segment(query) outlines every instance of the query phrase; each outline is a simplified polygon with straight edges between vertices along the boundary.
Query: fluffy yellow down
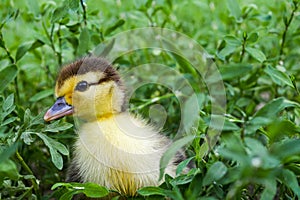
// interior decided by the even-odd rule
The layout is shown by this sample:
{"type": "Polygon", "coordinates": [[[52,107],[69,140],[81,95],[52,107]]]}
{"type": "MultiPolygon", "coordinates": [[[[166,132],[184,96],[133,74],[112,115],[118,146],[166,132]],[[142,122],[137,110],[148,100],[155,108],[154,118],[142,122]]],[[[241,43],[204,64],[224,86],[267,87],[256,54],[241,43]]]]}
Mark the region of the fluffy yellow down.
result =
{"type": "MultiPolygon", "coordinates": [[[[78,163],[84,163],[80,168],[79,174],[82,176],[85,182],[94,182],[120,192],[126,195],[133,196],[140,187],[158,185],[159,171],[159,163],[162,155],[168,146],[169,142],[166,138],[160,135],[155,131],[140,120],[133,117],[126,113],[117,115],[96,121],[83,124],[79,132],[79,138],[75,146],[75,158],[78,163]]],[[[175,170],[169,169],[169,173],[175,170]]]]}

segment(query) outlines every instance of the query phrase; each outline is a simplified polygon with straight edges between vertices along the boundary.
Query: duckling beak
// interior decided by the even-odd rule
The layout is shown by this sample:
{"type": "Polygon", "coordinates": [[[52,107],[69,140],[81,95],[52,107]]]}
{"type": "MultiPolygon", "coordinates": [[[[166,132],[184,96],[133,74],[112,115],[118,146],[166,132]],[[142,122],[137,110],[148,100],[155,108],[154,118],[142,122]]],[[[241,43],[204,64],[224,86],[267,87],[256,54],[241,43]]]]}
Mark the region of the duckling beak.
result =
{"type": "Polygon", "coordinates": [[[72,106],[67,104],[64,97],[59,97],[51,108],[45,113],[44,118],[45,121],[49,121],[60,118],[64,116],[73,114],[73,108],[72,106]]]}

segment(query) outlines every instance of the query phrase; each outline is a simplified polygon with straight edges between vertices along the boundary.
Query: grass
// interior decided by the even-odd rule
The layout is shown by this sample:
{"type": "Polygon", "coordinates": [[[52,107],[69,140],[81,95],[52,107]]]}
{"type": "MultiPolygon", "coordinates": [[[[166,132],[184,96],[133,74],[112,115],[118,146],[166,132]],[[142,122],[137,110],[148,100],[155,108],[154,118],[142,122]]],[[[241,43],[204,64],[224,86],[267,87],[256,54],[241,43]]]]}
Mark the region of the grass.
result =
{"type": "MultiPolygon", "coordinates": [[[[124,31],[146,27],[157,27],[168,28],[163,33],[181,33],[189,37],[183,39],[178,36],[176,40],[172,39],[172,34],[167,34],[163,49],[144,48],[120,55],[114,60],[114,64],[125,77],[137,77],[136,82],[126,79],[134,88],[130,101],[130,110],[149,118],[171,138],[178,139],[178,130],[195,137],[184,137],[178,140],[161,162],[163,167],[180,146],[185,146],[189,160],[195,161],[196,167],[187,174],[171,177],[166,175],[164,183],[158,187],[148,187],[138,190],[139,196],[132,199],[164,199],[168,197],[172,199],[298,199],[300,195],[299,181],[300,169],[300,104],[299,91],[300,77],[298,60],[300,51],[299,23],[299,0],[264,1],[260,0],[194,1],[147,0],[126,2],[102,0],[27,1],[23,0],[15,1],[5,0],[0,2],[0,92],[0,199],[48,199],[52,198],[69,199],[75,194],[81,192],[88,196],[102,196],[108,193],[106,188],[92,184],[64,183],[66,170],[71,154],[74,137],[71,118],[59,120],[53,123],[45,123],[42,118],[45,111],[54,102],[53,90],[57,73],[62,65],[90,53],[111,56],[114,47],[122,46],[122,39],[113,42],[112,38],[124,38],[124,31]],[[201,59],[200,64],[195,66],[187,53],[195,51],[196,47],[186,48],[186,41],[198,43],[204,50],[196,51],[206,55],[205,59],[201,59]],[[226,94],[226,106],[212,98],[212,94],[219,95],[226,94]],[[223,78],[218,81],[225,89],[214,87],[214,82],[208,82],[217,74],[223,78]],[[224,122],[224,126],[214,126],[214,120],[224,122]],[[143,81],[149,83],[141,86],[138,83],[143,81]],[[181,130],[180,119],[185,126],[181,130]],[[143,65],[156,62],[157,65],[143,65]],[[191,90],[182,87],[189,85],[191,90]]],[[[130,35],[126,39],[129,49],[148,41],[144,35],[130,35]],[[135,39],[131,45],[131,37],[135,39]]],[[[187,164],[186,160],[178,166],[178,172],[187,164]]]]}

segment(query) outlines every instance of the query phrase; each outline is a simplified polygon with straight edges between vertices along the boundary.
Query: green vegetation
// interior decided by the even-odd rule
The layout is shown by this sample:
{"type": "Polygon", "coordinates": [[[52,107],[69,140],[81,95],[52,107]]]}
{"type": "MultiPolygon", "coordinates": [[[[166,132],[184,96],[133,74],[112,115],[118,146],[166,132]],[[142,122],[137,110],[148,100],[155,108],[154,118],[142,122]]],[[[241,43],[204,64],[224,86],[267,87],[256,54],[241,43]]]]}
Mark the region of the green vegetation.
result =
{"type": "MultiPolygon", "coordinates": [[[[300,19],[299,0],[281,0],[275,1],[253,0],[240,1],[236,0],[177,1],[167,0],[103,1],[57,0],[1,0],[0,5],[0,143],[0,199],[46,199],[53,198],[70,199],[73,194],[83,193],[91,197],[100,197],[109,193],[106,188],[94,184],[64,183],[67,165],[71,155],[74,136],[71,117],[50,123],[45,123],[42,118],[46,110],[54,102],[53,91],[56,76],[61,65],[91,52],[98,46],[99,55],[107,53],[111,44],[105,42],[118,33],[131,29],[151,26],[168,28],[187,35],[202,45],[217,66],[223,78],[227,100],[225,124],[217,144],[205,155],[201,154],[200,146],[205,141],[211,115],[211,101],[200,76],[190,70],[188,64],[169,52],[159,53],[146,49],[121,56],[114,62],[121,72],[132,68],[137,64],[154,62],[163,64],[176,70],[188,80],[195,90],[201,109],[198,118],[199,126],[192,131],[196,136],[186,150],[190,160],[193,160],[197,166],[188,173],[174,178],[166,175],[165,182],[159,187],[148,187],[138,190],[139,196],[133,199],[204,199],[300,199],[299,181],[300,177],[300,97],[298,88],[300,84],[300,19]]],[[[130,101],[130,109],[147,117],[152,104],[161,104],[167,113],[167,118],[164,127],[166,134],[173,138],[181,118],[179,110],[180,103],[168,88],[161,85],[149,84],[136,90],[130,101]]],[[[183,161],[178,168],[178,175],[189,161],[183,161]]],[[[178,143],[185,144],[192,140],[188,137],[178,143]]]]}

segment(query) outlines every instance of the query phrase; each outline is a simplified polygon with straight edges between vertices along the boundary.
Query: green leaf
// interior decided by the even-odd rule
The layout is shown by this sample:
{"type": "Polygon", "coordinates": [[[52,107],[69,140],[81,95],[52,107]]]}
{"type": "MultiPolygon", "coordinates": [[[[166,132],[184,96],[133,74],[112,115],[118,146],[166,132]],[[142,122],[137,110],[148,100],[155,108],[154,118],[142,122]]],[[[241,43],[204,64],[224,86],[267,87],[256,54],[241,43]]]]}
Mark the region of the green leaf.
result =
{"type": "Polygon", "coordinates": [[[233,122],[229,121],[230,120],[224,117],[225,116],[217,115],[211,115],[210,118],[206,118],[206,116],[204,119],[207,125],[217,130],[228,131],[233,131],[238,130],[241,128],[238,126],[233,122]],[[212,123],[213,121],[217,123],[212,123]],[[225,123],[222,123],[223,122],[225,123]]]}
{"type": "Polygon", "coordinates": [[[14,105],[7,110],[1,113],[0,114],[0,120],[2,121],[1,125],[4,126],[4,121],[1,120],[3,120],[11,113],[15,110],[16,106],[14,105]]]}
{"type": "Polygon", "coordinates": [[[248,35],[247,42],[251,43],[255,43],[257,41],[258,37],[258,33],[254,32],[255,33],[251,33],[249,37],[248,35]]]}
{"type": "Polygon", "coordinates": [[[73,186],[72,185],[71,183],[59,182],[60,183],[55,183],[51,188],[51,190],[54,190],[58,188],[59,187],[63,187],[61,186],[66,187],[68,188],[73,186]]]}
{"type": "Polygon", "coordinates": [[[282,172],[282,178],[281,178],[285,185],[289,187],[289,188],[293,190],[293,191],[297,196],[299,200],[300,197],[300,189],[298,181],[296,175],[291,171],[287,169],[282,169],[281,174],[282,172]]]}
{"type": "Polygon", "coordinates": [[[60,170],[63,168],[63,159],[61,155],[62,154],[59,154],[57,150],[48,145],[47,145],[49,148],[51,156],[52,161],[56,168],[60,170]]]}
{"type": "Polygon", "coordinates": [[[73,125],[69,123],[65,122],[60,123],[60,121],[55,121],[55,122],[50,124],[45,127],[44,131],[47,132],[58,132],[66,130],[72,127],[73,125]]]}
{"type": "Polygon", "coordinates": [[[218,58],[222,60],[225,60],[227,56],[231,55],[237,48],[235,45],[226,45],[226,47],[221,50],[217,53],[218,58]]]}
{"type": "Polygon", "coordinates": [[[47,109],[46,107],[45,109],[38,113],[38,115],[32,117],[32,119],[30,123],[30,126],[42,124],[44,124],[44,120],[43,117],[47,109]]]}
{"type": "Polygon", "coordinates": [[[254,116],[254,118],[257,117],[266,117],[270,118],[273,117],[279,112],[286,108],[291,107],[299,107],[300,105],[296,103],[285,99],[286,98],[280,97],[276,99],[274,99],[266,104],[266,105],[259,110],[257,112],[254,116]]]}
{"type": "Polygon", "coordinates": [[[158,187],[150,186],[148,187],[144,187],[140,189],[137,191],[140,195],[145,196],[155,195],[166,196],[166,192],[167,193],[165,189],[160,188],[158,187]]]}
{"type": "Polygon", "coordinates": [[[240,129],[241,128],[234,123],[225,118],[224,125],[222,129],[222,131],[235,131],[240,129]]]}
{"type": "Polygon", "coordinates": [[[30,48],[31,44],[29,43],[25,44],[24,44],[18,47],[15,59],[17,61],[21,59],[28,51],[30,48]]]}
{"type": "Polygon", "coordinates": [[[276,157],[278,157],[282,162],[286,159],[292,156],[300,154],[300,140],[298,139],[285,139],[285,140],[274,143],[270,148],[270,153],[276,157]]]}
{"type": "Polygon", "coordinates": [[[218,153],[224,157],[232,160],[237,161],[240,163],[244,163],[244,162],[247,158],[247,154],[244,146],[240,138],[237,136],[233,134],[228,134],[230,135],[225,135],[222,137],[223,141],[221,142],[226,146],[222,146],[218,148],[218,153]]]}
{"type": "Polygon", "coordinates": [[[168,149],[164,154],[161,159],[160,162],[160,175],[159,179],[161,180],[163,176],[165,170],[170,161],[176,154],[178,150],[190,142],[195,138],[195,136],[189,135],[190,136],[186,136],[174,142],[168,149]]]}
{"type": "MultiPolygon", "coordinates": [[[[79,23],[75,23],[77,24],[67,25],[66,26],[69,30],[71,32],[75,34],[78,33],[81,26],[81,24],[79,23]]],[[[70,43],[74,45],[72,46],[77,46],[78,44],[76,43],[78,43],[77,39],[73,34],[73,38],[72,36],[68,37],[67,38],[70,43]]]]}
{"type": "Polygon", "coordinates": [[[255,59],[261,63],[262,63],[266,60],[266,56],[264,54],[261,50],[250,47],[246,47],[245,50],[255,59]]]}
{"type": "Polygon", "coordinates": [[[38,132],[38,136],[42,139],[43,139],[43,140],[47,146],[53,148],[57,150],[62,154],[64,155],[68,155],[69,153],[68,149],[61,143],[60,143],[53,139],[43,134],[39,134],[38,132]],[[46,141],[48,142],[45,142],[46,141]]]}
{"type": "Polygon", "coordinates": [[[68,4],[70,9],[74,11],[77,11],[79,8],[79,0],[68,0],[68,4]]]}
{"type": "Polygon", "coordinates": [[[186,168],[189,163],[190,163],[193,158],[194,160],[194,156],[192,157],[191,157],[185,160],[178,164],[176,171],[176,175],[179,175],[183,170],[184,169],[186,168]]]}
{"type": "Polygon", "coordinates": [[[63,161],[62,157],[58,152],[58,151],[64,155],[68,155],[69,153],[66,147],[62,144],[47,136],[43,134],[37,133],[33,133],[35,134],[41,138],[45,144],[49,149],[51,156],[52,161],[55,166],[59,169],[62,169],[63,165],[63,161]]]}
{"type": "Polygon", "coordinates": [[[169,51],[166,52],[171,55],[178,63],[180,67],[181,67],[184,72],[192,74],[193,77],[198,77],[198,75],[196,71],[188,61],[181,55],[185,55],[181,52],[181,50],[177,48],[177,46],[171,41],[167,39],[169,38],[162,38],[163,46],[164,49],[169,51]]]}
{"type": "Polygon", "coordinates": [[[67,192],[66,192],[58,199],[61,200],[72,200],[73,196],[77,194],[82,193],[78,190],[72,190],[67,192]]]}
{"type": "Polygon", "coordinates": [[[236,167],[232,167],[228,168],[226,175],[220,180],[217,182],[222,185],[226,185],[230,183],[234,183],[238,181],[241,175],[241,171],[244,169],[243,166],[239,165],[234,166],[236,167]]]}
{"type": "Polygon", "coordinates": [[[7,160],[3,162],[1,162],[0,169],[0,183],[2,186],[1,182],[2,182],[4,178],[8,178],[14,180],[18,180],[19,176],[20,176],[16,165],[13,161],[9,159],[10,160],[7,160]]]}
{"type": "Polygon", "coordinates": [[[261,195],[261,200],[267,200],[274,199],[275,194],[276,196],[277,187],[276,180],[272,178],[270,178],[265,180],[263,185],[264,185],[265,188],[264,189],[261,195]]]}
{"type": "Polygon", "coordinates": [[[268,103],[263,107],[259,110],[258,110],[250,121],[248,121],[246,128],[246,133],[249,134],[254,132],[259,128],[263,126],[265,126],[269,124],[273,121],[277,120],[277,113],[278,113],[284,109],[290,107],[299,107],[300,105],[294,102],[290,101],[287,100],[282,97],[276,99],[274,99],[268,103]]]}
{"type": "MultiPolygon", "coordinates": [[[[19,14],[19,10],[17,9],[13,9],[15,10],[10,10],[3,20],[1,21],[0,26],[0,32],[1,34],[1,30],[5,24],[11,20],[15,20],[18,16],[19,14]]],[[[4,46],[1,46],[1,41],[0,43],[0,47],[3,47],[4,49],[4,46]]],[[[0,35],[0,42],[2,38],[1,37],[0,35]]]]}
{"type": "Polygon", "coordinates": [[[252,70],[252,65],[246,64],[242,64],[242,63],[240,64],[233,64],[225,65],[220,67],[220,72],[222,76],[223,80],[230,80],[235,79],[239,77],[244,76],[252,70]]]}
{"type": "Polygon", "coordinates": [[[32,137],[31,138],[31,134],[34,132],[27,131],[25,132],[23,132],[20,138],[23,140],[25,144],[29,145],[34,141],[32,137]]]}
{"type": "Polygon", "coordinates": [[[209,197],[203,196],[205,197],[202,197],[198,200],[218,200],[218,198],[214,197],[209,197]]]}
{"type": "Polygon", "coordinates": [[[295,88],[289,76],[286,74],[282,72],[275,68],[268,65],[264,70],[265,74],[266,72],[276,84],[281,86],[281,84],[284,84],[289,86],[293,88],[295,88]]]}
{"type": "Polygon", "coordinates": [[[89,31],[87,27],[86,27],[84,28],[83,28],[80,34],[79,39],[79,44],[77,50],[77,55],[82,55],[88,52],[89,48],[90,36],[89,31]]]}
{"type": "Polygon", "coordinates": [[[63,187],[67,188],[69,192],[68,192],[63,195],[62,195],[60,199],[70,199],[76,194],[83,193],[88,197],[95,198],[99,198],[107,196],[109,194],[109,190],[107,188],[94,183],[55,183],[51,188],[51,190],[57,189],[59,187],[63,187]]]}
{"type": "Polygon", "coordinates": [[[208,171],[204,177],[203,182],[203,186],[209,185],[215,181],[217,181],[223,177],[227,172],[227,168],[222,162],[218,161],[217,160],[208,170],[208,171]]]}
{"type": "Polygon", "coordinates": [[[234,46],[238,47],[236,46],[241,46],[242,44],[241,40],[235,36],[233,35],[229,35],[225,36],[224,40],[225,40],[227,44],[234,46]]]}
{"type": "Polygon", "coordinates": [[[14,104],[14,95],[13,93],[9,95],[4,101],[2,105],[2,109],[5,111],[8,111],[14,104]]]}
{"type": "Polygon", "coordinates": [[[28,107],[25,111],[24,116],[24,121],[23,119],[25,126],[29,126],[28,125],[31,119],[31,112],[29,108],[28,107]]]}
{"type": "Polygon", "coordinates": [[[35,179],[37,178],[33,175],[24,175],[23,178],[26,180],[35,179]]]}
{"type": "Polygon", "coordinates": [[[265,133],[268,137],[269,138],[271,143],[272,143],[275,141],[277,141],[285,137],[290,137],[297,134],[298,133],[300,133],[300,128],[298,127],[292,122],[288,120],[278,121],[277,120],[273,122],[267,127],[267,131],[265,133]]]}
{"type": "Polygon", "coordinates": [[[13,122],[17,119],[19,118],[17,117],[13,117],[9,118],[5,120],[1,123],[1,126],[4,126],[13,122]]]}
{"type": "Polygon", "coordinates": [[[6,67],[0,71],[0,92],[1,92],[6,88],[8,84],[12,82],[16,77],[18,73],[18,69],[16,65],[12,64],[14,65],[10,65],[6,67]]]}
{"type": "Polygon", "coordinates": [[[68,11],[65,6],[61,6],[63,7],[59,7],[55,9],[51,17],[51,22],[52,24],[60,21],[67,15],[68,11]]]}
{"type": "Polygon", "coordinates": [[[16,151],[19,145],[19,143],[13,143],[13,144],[9,146],[2,149],[1,149],[2,151],[0,153],[0,165],[1,167],[1,163],[9,159],[9,157],[13,155],[16,151]]]}
{"type": "Polygon", "coordinates": [[[52,143],[59,152],[64,155],[69,155],[69,151],[68,150],[63,144],[58,142],[54,140],[53,139],[52,143]]]}
{"type": "Polygon", "coordinates": [[[238,2],[236,1],[238,0],[227,0],[227,7],[231,15],[238,21],[240,20],[242,13],[238,2]]]}
{"type": "Polygon", "coordinates": [[[98,198],[103,197],[108,195],[109,193],[108,189],[104,187],[94,183],[85,183],[81,185],[84,186],[83,193],[88,197],[94,198],[98,198]]]}
{"type": "Polygon", "coordinates": [[[256,139],[250,138],[251,137],[246,137],[245,140],[245,144],[247,148],[247,154],[253,158],[255,158],[254,157],[260,160],[261,160],[261,164],[256,165],[255,167],[259,167],[265,169],[273,169],[279,166],[280,165],[280,161],[274,156],[269,154],[268,150],[267,149],[262,143],[262,142],[256,139]]]}
{"type": "Polygon", "coordinates": [[[29,50],[33,50],[44,45],[45,43],[41,40],[38,39],[34,41],[31,46],[29,50]]]}
{"type": "MultiPolygon", "coordinates": [[[[197,129],[198,125],[199,117],[199,113],[196,111],[195,113],[195,108],[197,111],[198,101],[196,94],[191,94],[190,96],[182,106],[183,106],[182,120],[182,124],[184,128],[184,131],[188,133],[192,131],[193,129],[197,129]]],[[[199,108],[198,109],[199,111],[199,108]]]]}
{"type": "Polygon", "coordinates": [[[40,92],[37,93],[28,100],[31,102],[36,102],[47,97],[51,95],[53,95],[53,89],[47,89],[49,90],[44,90],[40,92]]]}
{"type": "Polygon", "coordinates": [[[106,57],[111,51],[114,46],[115,41],[114,37],[111,41],[108,42],[110,43],[106,43],[104,42],[100,44],[95,48],[93,52],[94,54],[95,55],[101,57],[106,57]]]}
{"type": "Polygon", "coordinates": [[[45,44],[44,43],[44,42],[40,40],[35,40],[34,42],[30,42],[22,45],[20,46],[19,47],[17,51],[15,60],[18,61],[29,51],[37,48],[45,44]]]}
{"type": "Polygon", "coordinates": [[[106,30],[104,33],[105,36],[109,34],[115,30],[119,27],[121,27],[125,22],[125,20],[121,19],[119,19],[115,24],[108,28],[106,30]]]}
{"type": "Polygon", "coordinates": [[[170,179],[170,184],[173,185],[183,185],[189,183],[194,179],[196,175],[200,173],[200,169],[198,168],[194,168],[192,169],[186,174],[185,174],[178,176],[175,178],[171,180],[170,179]]]}

